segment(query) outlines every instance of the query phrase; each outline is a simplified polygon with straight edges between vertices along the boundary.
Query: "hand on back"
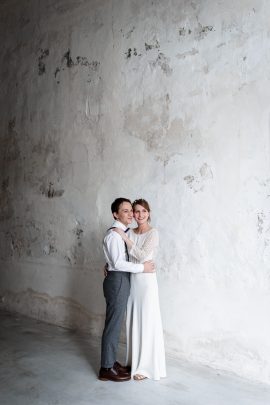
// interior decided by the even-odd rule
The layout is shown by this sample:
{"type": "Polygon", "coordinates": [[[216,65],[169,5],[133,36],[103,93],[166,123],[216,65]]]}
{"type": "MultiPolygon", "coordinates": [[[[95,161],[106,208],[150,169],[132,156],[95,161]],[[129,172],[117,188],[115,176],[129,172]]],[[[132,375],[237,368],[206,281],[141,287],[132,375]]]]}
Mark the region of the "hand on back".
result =
{"type": "Polygon", "coordinates": [[[155,265],[153,261],[151,260],[149,261],[147,261],[143,263],[144,267],[144,268],[143,272],[146,273],[153,273],[157,270],[155,270],[155,265]]]}

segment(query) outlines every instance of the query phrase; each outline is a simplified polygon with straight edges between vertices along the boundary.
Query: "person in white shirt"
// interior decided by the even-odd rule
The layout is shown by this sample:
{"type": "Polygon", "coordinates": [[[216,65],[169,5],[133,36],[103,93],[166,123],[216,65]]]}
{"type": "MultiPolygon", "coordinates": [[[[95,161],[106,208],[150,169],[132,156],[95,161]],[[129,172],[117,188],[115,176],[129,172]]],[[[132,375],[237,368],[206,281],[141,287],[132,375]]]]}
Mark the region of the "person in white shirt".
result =
{"type": "Polygon", "coordinates": [[[101,367],[99,371],[99,379],[103,381],[127,381],[131,378],[130,374],[131,370],[129,366],[124,367],[116,360],[119,337],[130,291],[130,273],[154,273],[155,269],[153,261],[149,260],[143,263],[133,263],[129,262],[128,251],[126,244],[118,233],[112,231],[116,227],[126,231],[131,223],[133,218],[133,211],[131,201],[125,198],[118,198],[111,204],[111,210],[115,220],[112,226],[108,231],[104,239],[103,246],[104,252],[108,266],[108,272],[103,283],[103,289],[106,302],[106,313],[105,324],[102,337],[101,350],[101,367]]]}

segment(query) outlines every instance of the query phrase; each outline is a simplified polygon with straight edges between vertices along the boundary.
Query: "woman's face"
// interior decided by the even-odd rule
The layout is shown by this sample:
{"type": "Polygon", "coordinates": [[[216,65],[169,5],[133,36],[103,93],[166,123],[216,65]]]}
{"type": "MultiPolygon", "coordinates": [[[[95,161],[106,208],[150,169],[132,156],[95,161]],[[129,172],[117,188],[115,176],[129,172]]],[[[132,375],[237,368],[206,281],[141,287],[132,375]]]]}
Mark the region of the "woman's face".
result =
{"type": "Polygon", "coordinates": [[[134,218],[139,226],[140,225],[147,223],[149,218],[149,212],[142,206],[138,204],[137,203],[134,207],[133,212],[134,218]]]}

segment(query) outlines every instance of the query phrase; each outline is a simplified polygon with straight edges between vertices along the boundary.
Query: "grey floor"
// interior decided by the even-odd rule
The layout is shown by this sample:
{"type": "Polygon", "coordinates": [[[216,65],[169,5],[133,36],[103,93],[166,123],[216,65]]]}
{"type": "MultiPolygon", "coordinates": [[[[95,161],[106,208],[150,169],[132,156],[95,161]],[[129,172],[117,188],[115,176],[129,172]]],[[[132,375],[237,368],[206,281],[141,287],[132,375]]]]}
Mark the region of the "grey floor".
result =
{"type": "MultiPolygon", "coordinates": [[[[173,405],[270,405],[270,386],[248,382],[243,379],[216,371],[205,367],[192,365],[188,363],[171,358],[167,358],[167,365],[168,377],[158,382],[147,380],[141,382],[131,381],[123,383],[104,382],[98,381],[96,375],[99,365],[99,341],[88,336],[24,317],[11,315],[1,311],[0,316],[0,405],[28,405],[55,404],[68,405],[105,404],[148,405],[152,404],[173,405]]],[[[120,359],[124,355],[124,346],[120,350],[120,359]]]]}

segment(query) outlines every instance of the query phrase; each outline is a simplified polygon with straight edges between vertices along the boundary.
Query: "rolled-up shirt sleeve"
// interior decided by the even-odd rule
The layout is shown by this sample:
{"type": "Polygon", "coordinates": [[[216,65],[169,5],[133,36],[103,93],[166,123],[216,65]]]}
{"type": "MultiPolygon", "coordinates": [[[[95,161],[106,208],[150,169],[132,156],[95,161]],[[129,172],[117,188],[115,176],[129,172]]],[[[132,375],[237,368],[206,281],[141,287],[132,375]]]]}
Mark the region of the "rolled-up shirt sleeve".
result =
{"type": "Polygon", "coordinates": [[[109,271],[121,271],[135,273],[139,273],[143,272],[144,268],[143,264],[137,264],[127,261],[123,256],[123,241],[120,235],[115,232],[110,232],[112,233],[107,234],[104,240],[103,246],[105,255],[107,259],[109,267],[109,271]]]}

